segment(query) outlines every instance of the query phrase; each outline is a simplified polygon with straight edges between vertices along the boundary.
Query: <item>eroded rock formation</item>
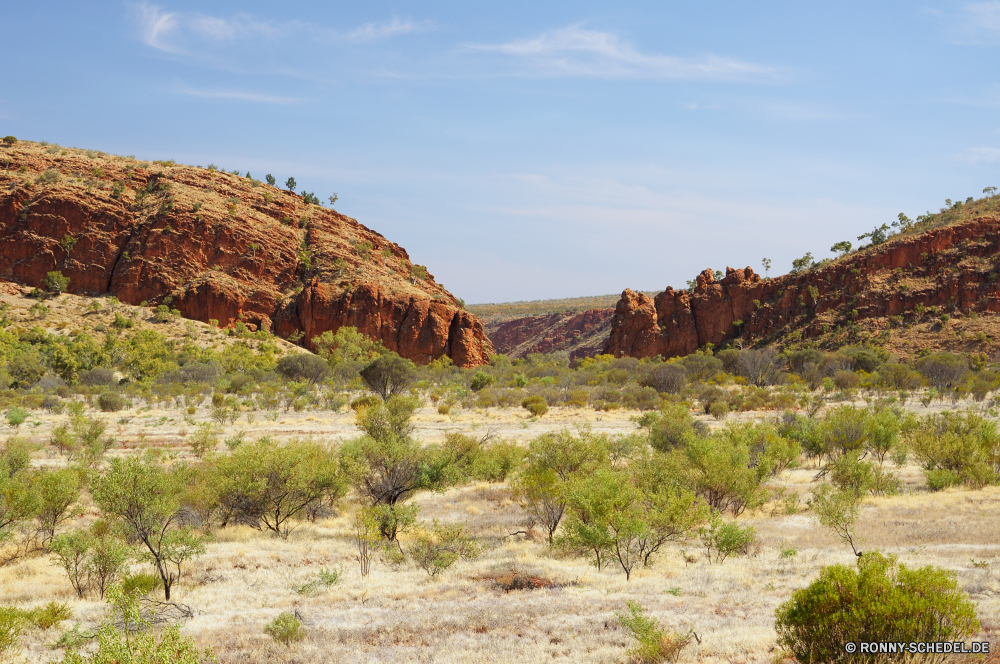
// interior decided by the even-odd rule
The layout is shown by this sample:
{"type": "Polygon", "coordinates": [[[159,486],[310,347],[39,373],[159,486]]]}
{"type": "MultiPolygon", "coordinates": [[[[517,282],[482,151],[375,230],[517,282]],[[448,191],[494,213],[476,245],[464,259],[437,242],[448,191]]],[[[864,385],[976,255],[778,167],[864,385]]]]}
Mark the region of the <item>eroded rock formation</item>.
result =
{"type": "Polygon", "coordinates": [[[751,268],[726,270],[726,277],[716,282],[710,269],[700,274],[692,293],[668,288],[654,298],[626,289],[617,305],[605,351],[618,356],[651,357],[659,354],[666,358],[688,354],[711,343],[716,346],[734,338],[746,345],[795,336],[799,339],[816,338],[839,328],[864,325],[869,335],[903,322],[905,317],[936,307],[943,311],[1000,313],[1000,284],[998,278],[1000,251],[1000,217],[984,216],[966,222],[899,237],[877,247],[857,252],[823,267],[770,280],[761,279],[751,268]]]}
{"type": "Polygon", "coordinates": [[[602,352],[609,336],[614,309],[593,309],[582,312],[571,312],[522,317],[486,325],[486,332],[497,351],[515,358],[522,357],[530,353],[547,353],[566,350],[572,359],[591,356],[602,352]]]}
{"type": "Polygon", "coordinates": [[[54,149],[23,142],[0,150],[6,169],[0,172],[0,278],[38,287],[48,271],[59,271],[70,278],[69,292],[85,294],[111,293],[127,303],[166,304],[190,318],[230,325],[238,321],[292,338],[301,332],[307,345],[320,333],[351,324],[402,355],[422,363],[446,354],[460,367],[485,363],[493,352],[480,322],[429,274],[412,265],[404,249],[349,217],[304,201],[302,197],[238,175],[162,162],[154,164],[78,150],[54,149]]]}

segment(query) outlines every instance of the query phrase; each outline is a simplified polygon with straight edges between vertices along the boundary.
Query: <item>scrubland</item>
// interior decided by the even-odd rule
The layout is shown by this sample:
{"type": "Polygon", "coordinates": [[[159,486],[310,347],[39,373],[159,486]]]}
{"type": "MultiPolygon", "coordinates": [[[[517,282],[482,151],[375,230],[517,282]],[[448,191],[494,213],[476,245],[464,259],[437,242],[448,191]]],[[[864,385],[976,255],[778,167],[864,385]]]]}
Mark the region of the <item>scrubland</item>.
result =
{"type": "MultiPolygon", "coordinates": [[[[194,495],[178,498],[178,521],[198,537],[205,549],[186,558],[167,604],[161,587],[148,587],[144,606],[157,608],[164,624],[174,623],[201,648],[211,646],[220,662],[625,662],[635,641],[616,616],[633,601],[668,631],[691,636],[681,662],[775,662],[790,659],[775,630],[775,609],[832,564],[855,565],[855,552],[836,532],[819,524],[811,499],[822,486],[849,494],[860,507],[851,531],[858,549],[896,555],[908,568],[932,565],[949,571],[974,605],[980,629],[964,638],[996,641],[1000,625],[999,440],[995,430],[997,374],[990,358],[929,354],[913,365],[896,361],[878,348],[845,348],[841,353],[711,350],[669,362],[602,357],[571,364],[562,356],[535,356],[467,371],[447,364],[410,368],[397,394],[375,398],[368,366],[392,355],[347,331],[319,345],[323,361],[315,365],[291,345],[236,328],[225,331],[114,303],[90,312],[90,302],[65,295],[47,300],[47,315],[11,307],[0,333],[4,458],[10,472],[17,453],[29,455],[3,490],[63,468],[79,469],[85,486],[55,526],[56,537],[116,520],[99,489],[125,458],[176,471],[194,495]],[[599,570],[571,529],[585,517],[572,500],[592,478],[624,478],[648,466],[677,492],[662,498],[668,508],[687,495],[697,513],[655,553],[627,575],[612,557],[599,570]],[[280,449],[313,444],[336,477],[312,502],[314,519],[301,511],[280,534],[263,527],[260,513],[242,506],[228,523],[217,505],[197,492],[206,473],[253,443],[280,449]],[[391,543],[377,537],[369,575],[360,570],[356,516],[372,506],[357,448],[366,437],[381,446],[403,445],[422,477],[400,501],[416,518],[391,543]],[[551,542],[525,494],[536,450],[543,442],[587,446],[599,453],[560,483],[538,485],[570,504],[551,542]],[[462,525],[479,554],[456,558],[430,574],[413,561],[418,539],[435,524],[462,525]],[[721,561],[704,547],[709,504],[727,522],[753,529],[753,540],[721,561]],[[303,638],[283,644],[264,629],[284,612],[300,620],[303,638]],[[457,444],[467,444],[487,470],[466,467],[457,444]],[[380,440],[378,416],[397,432],[380,440]],[[85,437],[94,421],[104,426],[93,442],[85,437]],[[958,446],[939,454],[935,436],[958,446]],[[405,403],[399,422],[388,405],[405,403]],[[522,460],[504,442],[530,454],[522,460]],[[712,482],[733,475],[731,487],[712,482]],[[717,456],[732,449],[748,456],[717,456]]],[[[25,628],[8,656],[17,661],[62,661],[66,632],[91,634],[115,614],[93,589],[78,596],[54,552],[24,543],[37,537],[35,514],[5,525],[0,606],[28,610],[58,601],[73,614],[49,627],[25,628]]],[[[123,526],[116,536],[138,553],[143,547],[123,526]]],[[[150,561],[133,557],[126,571],[150,573],[150,561]]],[[[92,652],[98,644],[84,639],[80,652],[92,652]]],[[[24,303],[23,294],[10,294],[8,303],[24,303]]]]}

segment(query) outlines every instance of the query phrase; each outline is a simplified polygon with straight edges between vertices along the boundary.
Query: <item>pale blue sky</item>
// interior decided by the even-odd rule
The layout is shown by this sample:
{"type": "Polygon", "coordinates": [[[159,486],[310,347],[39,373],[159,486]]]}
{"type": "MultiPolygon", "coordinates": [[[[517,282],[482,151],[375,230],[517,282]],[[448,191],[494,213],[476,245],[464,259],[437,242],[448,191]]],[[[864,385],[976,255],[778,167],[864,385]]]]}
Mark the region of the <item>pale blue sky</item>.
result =
{"type": "Polygon", "coordinates": [[[1000,184],[1000,2],[679,3],[507,2],[164,2],[152,3],[11,2],[4,10],[5,71],[0,89],[0,135],[226,168],[295,179],[323,200],[338,191],[338,209],[404,246],[457,296],[473,302],[576,296],[680,285],[704,268],[759,266],[763,255],[773,259],[772,277],[808,250],[820,258],[838,240],[851,239],[905,211],[911,217],[1000,184]]]}

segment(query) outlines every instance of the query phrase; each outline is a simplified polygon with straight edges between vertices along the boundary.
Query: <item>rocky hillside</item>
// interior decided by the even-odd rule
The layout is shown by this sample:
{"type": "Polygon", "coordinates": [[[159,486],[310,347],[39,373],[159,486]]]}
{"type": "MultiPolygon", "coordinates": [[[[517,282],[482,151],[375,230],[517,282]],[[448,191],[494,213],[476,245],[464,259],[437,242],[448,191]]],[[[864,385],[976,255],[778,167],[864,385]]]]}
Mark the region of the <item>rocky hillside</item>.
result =
{"type": "Polygon", "coordinates": [[[38,287],[49,271],[58,271],[70,279],[68,292],[86,294],[110,293],[129,304],[163,304],[179,310],[184,317],[228,326],[238,320],[310,346],[313,337],[348,324],[421,364],[446,354],[459,366],[477,366],[494,352],[479,320],[471,314],[421,266],[414,266],[403,248],[348,217],[247,176],[165,162],[149,163],[127,157],[20,141],[0,148],[0,278],[38,287]]]}
{"type": "Polygon", "coordinates": [[[572,359],[592,356],[601,352],[606,344],[611,330],[611,322],[615,309],[603,309],[594,309],[578,313],[574,312],[555,313],[487,323],[485,329],[496,350],[513,358],[523,357],[530,353],[547,353],[566,350],[572,359]]]}
{"type": "Polygon", "coordinates": [[[927,231],[918,227],[881,244],[858,251],[820,267],[766,281],[748,268],[727,270],[724,278],[716,282],[711,269],[700,274],[693,292],[668,289],[652,297],[626,289],[618,302],[606,351],[615,355],[641,357],[686,355],[707,345],[814,342],[824,348],[867,341],[884,345],[900,355],[910,355],[926,347],[981,352],[994,351],[995,327],[1000,327],[1000,284],[998,278],[1000,251],[1000,217],[995,212],[997,197],[975,202],[981,215],[944,225],[937,218],[927,217],[927,231]],[[968,330],[965,320],[976,321],[968,330]]]}

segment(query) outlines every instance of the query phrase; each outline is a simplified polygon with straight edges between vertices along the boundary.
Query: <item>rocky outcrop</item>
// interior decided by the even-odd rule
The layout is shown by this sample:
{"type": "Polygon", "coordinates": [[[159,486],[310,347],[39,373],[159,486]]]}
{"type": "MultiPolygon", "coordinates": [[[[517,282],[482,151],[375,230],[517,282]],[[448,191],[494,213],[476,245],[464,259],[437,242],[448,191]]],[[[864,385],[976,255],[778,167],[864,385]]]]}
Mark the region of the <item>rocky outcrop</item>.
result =
{"type": "Polygon", "coordinates": [[[751,268],[726,270],[726,276],[717,283],[711,270],[704,270],[691,293],[668,288],[654,298],[626,289],[617,305],[605,351],[618,356],[650,357],[661,354],[664,358],[689,354],[702,347],[736,341],[745,345],[784,339],[804,340],[849,328],[860,340],[905,323],[906,318],[948,312],[1000,313],[1000,284],[998,278],[1000,251],[1000,217],[984,216],[966,222],[897,237],[884,244],[855,253],[823,267],[770,280],[761,279],[751,268]]]}
{"type": "Polygon", "coordinates": [[[427,272],[411,263],[405,250],[355,220],[247,177],[167,162],[149,163],[76,150],[54,149],[24,142],[0,150],[7,170],[0,171],[0,278],[38,287],[49,271],[59,271],[70,279],[69,292],[84,294],[110,293],[130,304],[168,305],[190,318],[230,325],[239,321],[311,344],[312,337],[346,325],[354,326],[406,357],[423,363],[446,354],[460,367],[486,363],[493,351],[480,322],[427,272]]]}
{"type": "Polygon", "coordinates": [[[611,322],[615,309],[594,309],[582,312],[567,312],[524,317],[486,324],[486,332],[496,350],[513,358],[523,357],[530,353],[568,352],[571,359],[593,356],[603,351],[611,329],[611,322]]]}

